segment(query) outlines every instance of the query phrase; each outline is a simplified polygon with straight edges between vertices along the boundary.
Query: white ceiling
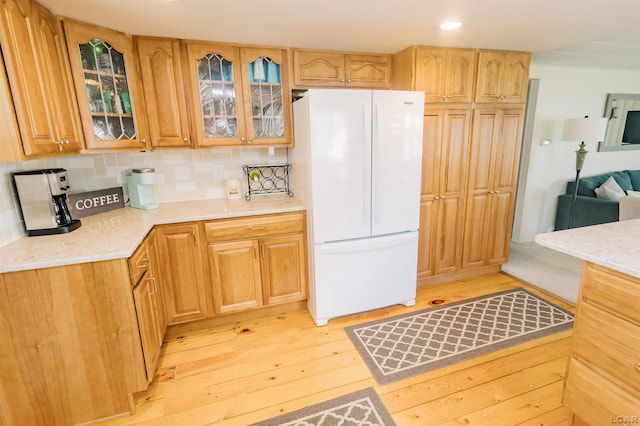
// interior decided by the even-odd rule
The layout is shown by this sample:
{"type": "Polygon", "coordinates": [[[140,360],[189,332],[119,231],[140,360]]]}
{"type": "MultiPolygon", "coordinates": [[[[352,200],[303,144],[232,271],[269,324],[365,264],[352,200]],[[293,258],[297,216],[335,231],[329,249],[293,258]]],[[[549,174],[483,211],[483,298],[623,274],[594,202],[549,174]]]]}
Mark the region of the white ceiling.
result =
{"type": "Polygon", "coordinates": [[[366,52],[393,53],[411,44],[532,51],[537,62],[586,66],[640,68],[640,0],[185,0],[170,2],[159,0],[39,0],[57,14],[101,25],[132,34],[149,35],[239,43],[366,52]],[[454,18],[465,23],[460,30],[444,32],[437,28],[442,21],[454,18]]]}

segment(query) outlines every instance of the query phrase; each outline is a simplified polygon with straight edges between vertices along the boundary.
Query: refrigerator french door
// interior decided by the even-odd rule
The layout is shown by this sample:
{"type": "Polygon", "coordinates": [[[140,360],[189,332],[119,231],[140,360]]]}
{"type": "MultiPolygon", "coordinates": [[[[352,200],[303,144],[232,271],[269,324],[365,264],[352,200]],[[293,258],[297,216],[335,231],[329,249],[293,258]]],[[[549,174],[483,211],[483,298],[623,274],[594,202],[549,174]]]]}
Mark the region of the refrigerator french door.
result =
{"type": "Polygon", "coordinates": [[[290,150],[294,191],[309,207],[310,297],[308,307],[317,325],[325,324],[331,318],[400,303],[408,305],[415,303],[422,138],[423,108],[424,96],[422,92],[319,89],[308,91],[301,100],[294,103],[294,122],[295,148],[290,150]]]}

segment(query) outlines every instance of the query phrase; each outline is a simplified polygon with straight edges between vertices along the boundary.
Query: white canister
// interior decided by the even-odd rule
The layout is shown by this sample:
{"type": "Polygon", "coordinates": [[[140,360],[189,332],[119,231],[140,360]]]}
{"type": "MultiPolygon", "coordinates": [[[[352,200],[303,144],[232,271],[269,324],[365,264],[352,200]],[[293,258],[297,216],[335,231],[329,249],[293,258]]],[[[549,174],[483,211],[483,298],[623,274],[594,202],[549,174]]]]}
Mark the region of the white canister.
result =
{"type": "Polygon", "coordinates": [[[232,177],[225,180],[225,188],[226,198],[230,200],[236,200],[242,198],[242,189],[240,180],[232,177]]]}

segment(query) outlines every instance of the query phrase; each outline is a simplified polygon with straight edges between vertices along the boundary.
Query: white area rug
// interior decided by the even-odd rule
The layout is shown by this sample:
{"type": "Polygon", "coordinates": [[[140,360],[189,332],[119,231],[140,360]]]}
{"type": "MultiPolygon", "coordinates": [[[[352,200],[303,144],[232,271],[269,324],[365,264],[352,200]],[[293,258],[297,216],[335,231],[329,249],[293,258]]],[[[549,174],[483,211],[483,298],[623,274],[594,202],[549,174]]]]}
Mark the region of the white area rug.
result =
{"type": "Polygon", "coordinates": [[[502,271],[539,288],[575,306],[577,300],[583,261],[579,259],[539,245],[534,242],[520,243],[511,242],[509,262],[502,266],[502,271]]]}

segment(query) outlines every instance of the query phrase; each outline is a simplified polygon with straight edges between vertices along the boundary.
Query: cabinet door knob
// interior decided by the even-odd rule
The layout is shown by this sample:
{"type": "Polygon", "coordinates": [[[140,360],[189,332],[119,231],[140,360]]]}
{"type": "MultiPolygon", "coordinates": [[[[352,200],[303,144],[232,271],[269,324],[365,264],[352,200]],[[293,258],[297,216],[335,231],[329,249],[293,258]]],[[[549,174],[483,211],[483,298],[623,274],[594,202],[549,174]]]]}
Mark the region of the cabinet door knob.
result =
{"type": "Polygon", "coordinates": [[[186,144],[187,143],[189,142],[189,138],[188,137],[184,137],[183,140],[186,144]]]}
{"type": "Polygon", "coordinates": [[[434,198],[435,200],[439,200],[441,198],[439,196],[435,196],[434,198]]]}
{"type": "Polygon", "coordinates": [[[636,363],[634,366],[634,367],[636,370],[636,371],[640,372],[640,363],[636,363]]]}
{"type": "Polygon", "coordinates": [[[245,137],[241,137],[240,139],[243,143],[245,141],[245,137]]]}
{"type": "Polygon", "coordinates": [[[345,82],[350,83],[353,81],[350,79],[349,79],[345,82]]]}
{"type": "Polygon", "coordinates": [[[141,143],[144,144],[146,144],[146,139],[141,139],[141,143]]]}
{"type": "Polygon", "coordinates": [[[248,143],[251,143],[253,140],[253,138],[251,137],[248,138],[248,143]]]}

